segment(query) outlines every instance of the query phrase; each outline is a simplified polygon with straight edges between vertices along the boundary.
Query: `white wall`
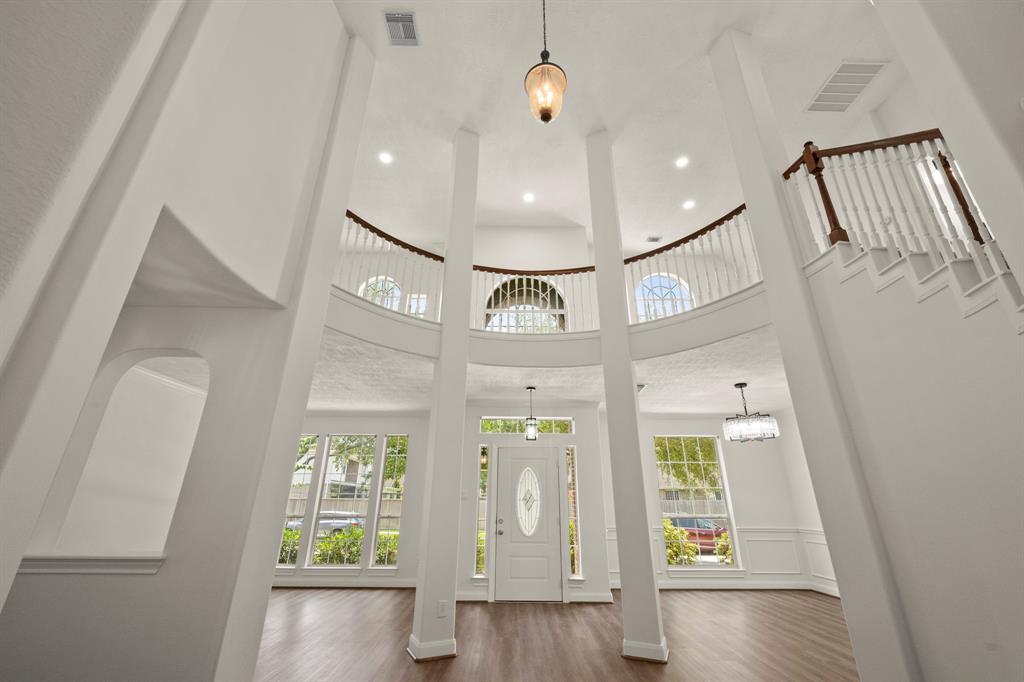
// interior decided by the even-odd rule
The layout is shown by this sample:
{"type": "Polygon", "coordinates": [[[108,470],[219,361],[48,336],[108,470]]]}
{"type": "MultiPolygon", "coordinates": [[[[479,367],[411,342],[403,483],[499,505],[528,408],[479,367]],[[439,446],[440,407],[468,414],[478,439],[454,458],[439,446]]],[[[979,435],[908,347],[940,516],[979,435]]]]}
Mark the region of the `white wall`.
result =
{"type": "MultiPolygon", "coordinates": [[[[829,594],[838,595],[820,523],[807,518],[806,508],[816,508],[794,418],[790,411],[782,414],[779,439],[757,443],[732,443],[722,439],[722,417],[641,414],[641,435],[647,485],[646,497],[659,574],[661,588],[724,588],[731,589],[778,588],[815,589],[829,594]],[[665,560],[653,441],[655,435],[700,435],[717,437],[721,448],[727,491],[733,517],[735,566],[722,568],[685,567],[668,569],[665,560]],[[795,476],[799,484],[790,483],[795,476]]],[[[613,586],[617,583],[617,564],[614,517],[611,513],[611,486],[606,484],[607,538],[613,586]]],[[[602,413],[602,432],[607,427],[602,413]]]]}
{"type": "Polygon", "coordinates": [[[291,281],[291,267],[301,241],[294,238],[305,222],[300,203],[307,201],[318,158],[313,147],[319,130],[320,107],[310,105],[321,100],[325,81],[332,69],[341,26],[332,3],[302,1],[296,2],[258,2],[246,4],[221,63],[211,66],[194,106],[201,108],[200,122],[191,143],[192,154],[185,171],[177,177],[178,185],[170,190],[168,205],[213,253],[254,288],[272,298],[284,298],[291,281]]]}
{"type": "Polygon", "coordinates": [[[933,128],[938,126],[933,117],[924,105],[913,81],[907,76],[871,114],[881,136],[887,137],[905,134],[933,128]]]}
{"type": "Polygon", "coordinates": [[[586,231],[583,226],[569,227],[556,227],[504,226],[498,227],[478,226],[474,239],[474,264],[507,269],[521,268],[533,270],[564,269],[593,265],[593,261],[589,251],[586,231]]]}
{"type": "MultiPolygon", "coordinates": [[[[181,487],[206,398],[205,392],[136,366],[125,373],[113,392],[57,542],[51,553],[73,556],[113,555],[162,552],[181,487]]],[[[201,359],[193,359],[195,363],[205,364],[201,359]]]]}
{"type": "Polygon", "coordinates": [[[910,630],[926,679],[1006,680],[1019,678],[1024,666],[1024,649],[1019,645],[1024,628],[1024,595],[1019,578],[1024,570],[1024,537],[1022,533],[1024,474],[1024,339],[1008,322],[1006,308],[992,300],[963,312],[957,293],[948,286],[922,298],[903,278],[877,292],[867,270],[844,272],[835,259],[809,276],[816,307],[910,630]]]}

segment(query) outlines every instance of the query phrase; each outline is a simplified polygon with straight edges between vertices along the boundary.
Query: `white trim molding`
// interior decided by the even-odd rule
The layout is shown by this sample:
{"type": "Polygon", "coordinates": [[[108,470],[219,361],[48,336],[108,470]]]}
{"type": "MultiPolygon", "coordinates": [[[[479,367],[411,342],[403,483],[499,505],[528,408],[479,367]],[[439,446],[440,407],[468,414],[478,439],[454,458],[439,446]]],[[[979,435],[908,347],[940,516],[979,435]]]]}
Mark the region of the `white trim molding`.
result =
{"type": "Polygon", "coordinates": [[[100,575],[156,575],[166,558],[163,554],[148,555],[102,556],[74,556],[40,555],[23,557],[18,572],[24,574],[77,574],[100,575]]]}
{"type": "Polygon", "coordinates": [[[623,656],[633,658],[665,663],[668,661],[669,653],[666,640],[663,636],[659,644],[654,644],[623,639],[623,656]]]}
{"type": "Polygon", "coordinates": [[[410,635],[407,651],[412,658],[417,661],[423,661],[456,656],[456,640],[454,639],[426,642],[420,642],[412,635],[410,635]]]}

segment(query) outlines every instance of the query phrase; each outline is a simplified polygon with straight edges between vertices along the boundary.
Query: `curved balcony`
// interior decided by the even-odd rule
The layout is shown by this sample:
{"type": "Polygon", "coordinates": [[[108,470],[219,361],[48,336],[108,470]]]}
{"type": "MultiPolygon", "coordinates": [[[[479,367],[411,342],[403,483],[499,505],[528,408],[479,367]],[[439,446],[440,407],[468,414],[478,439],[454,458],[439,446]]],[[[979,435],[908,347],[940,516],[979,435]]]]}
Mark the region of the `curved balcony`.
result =
{"type": "MultiPolygon", "coordinates": [[[[643,324],[692,311],[727,297],[762,281],[745,209],[742,205],[708,226],[669,244],[624,260],[623,271],[631,324],[643,324]]],[[[600,329],[594,266],[560,270],[505,269],[474,264],[473,269],[471,325],[474,331],[490,334],[543,335],[591,332],[600,329]]],[[[395,238],[349,210],[342,233],[341,250],[334,285],[391,312],[428,321],[439,321],[444,257],[395,238]]]]}

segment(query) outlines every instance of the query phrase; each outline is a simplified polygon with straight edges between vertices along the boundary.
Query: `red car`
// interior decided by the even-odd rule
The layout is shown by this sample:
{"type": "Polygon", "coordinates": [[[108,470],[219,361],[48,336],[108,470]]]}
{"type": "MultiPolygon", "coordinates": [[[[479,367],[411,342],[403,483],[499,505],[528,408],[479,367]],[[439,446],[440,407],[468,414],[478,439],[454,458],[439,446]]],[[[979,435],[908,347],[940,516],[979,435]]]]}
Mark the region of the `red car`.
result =
{"type": "Polygon", "coordinates": [[[697,544],[702,554],[715,552],[716,547],[716,540],[728,530],[716,524],[711,519],[677,518],[670,518],[672,526],[687,530],[687,540],[697,544]]]}

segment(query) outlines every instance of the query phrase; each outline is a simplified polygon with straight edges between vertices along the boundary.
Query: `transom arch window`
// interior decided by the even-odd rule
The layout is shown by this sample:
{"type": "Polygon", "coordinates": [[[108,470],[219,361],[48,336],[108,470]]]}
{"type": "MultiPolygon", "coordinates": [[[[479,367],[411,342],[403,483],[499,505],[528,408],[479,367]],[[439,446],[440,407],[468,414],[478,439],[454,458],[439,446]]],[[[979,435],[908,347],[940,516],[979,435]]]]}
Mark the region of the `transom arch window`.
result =
{"type": "Polygon", "coordinates": [[[653,273],[644,277],[638,285],[635,292],[637,315],[639,322],[649,321],[678,314],[691,309],[694,305],[688,284],[673,273],[653,273]]]}
{"type": "Polygon", "coordinates": [[[517,276],[504,281],[493,290],[486,302],[485,329],[489,331],[520,333],[549,333],[565,331],[566,325],[566,309],[564,299],[555,286],[543,280],[528,276],[517,276]]]}
{"type": "Polygon", "coordinates": [[[395,311],[401,311],[402,290],[398,283],[391,277],[383,275],[369,277],[359,288],[358,295],[377,304],[395,311]]]}

